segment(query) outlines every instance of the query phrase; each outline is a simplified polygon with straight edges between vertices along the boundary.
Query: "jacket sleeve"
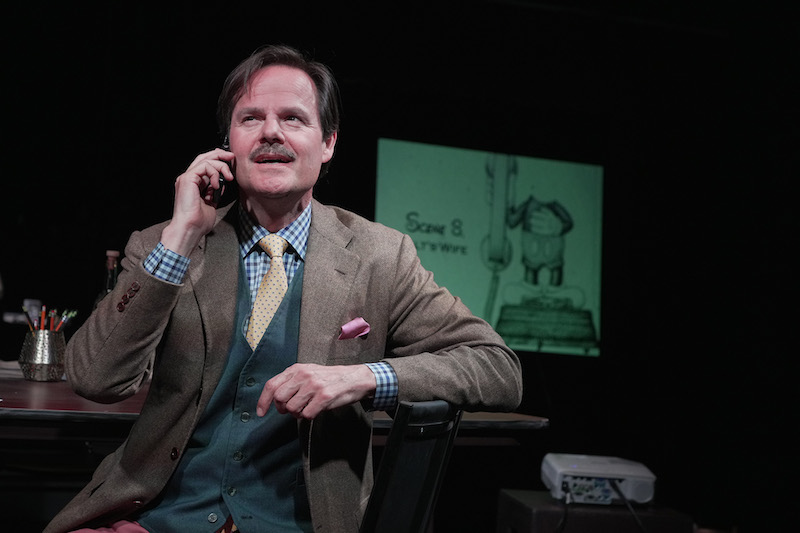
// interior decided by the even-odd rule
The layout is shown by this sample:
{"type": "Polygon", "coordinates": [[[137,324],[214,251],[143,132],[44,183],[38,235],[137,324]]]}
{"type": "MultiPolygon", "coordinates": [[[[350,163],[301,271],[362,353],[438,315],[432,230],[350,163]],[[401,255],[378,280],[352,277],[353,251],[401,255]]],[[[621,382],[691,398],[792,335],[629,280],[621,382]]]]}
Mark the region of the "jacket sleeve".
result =
{"type": "Polygon", "coordinates": [[[386,361],[392,366],[398,376],[399,400],[417,401],[435,398],[443,399],[469,410],[511,411],[520,405],[522,394],[522,383],[520,363],[516,355],[488,323],[472,314],[462,301],[434,282],[433,274],[423,268],[410,237],[403,236],[397,254],[390,313],[386,361]]]}
{"type": "Polygon", "coordinates": [[[151,237],[156,231],[148,231],[149,235],[139,232],[134,233],[126,246],[116,287],[98,305],[84,324],[77,330],[68,343],[65,356],[65,371],[70,384],[77,393],[91,400],[106,403],[116,402],[135,394],[151,376],[157,349],[182,286],[164,282],[149,274],[141,264],[158,242],[151,237]]]}

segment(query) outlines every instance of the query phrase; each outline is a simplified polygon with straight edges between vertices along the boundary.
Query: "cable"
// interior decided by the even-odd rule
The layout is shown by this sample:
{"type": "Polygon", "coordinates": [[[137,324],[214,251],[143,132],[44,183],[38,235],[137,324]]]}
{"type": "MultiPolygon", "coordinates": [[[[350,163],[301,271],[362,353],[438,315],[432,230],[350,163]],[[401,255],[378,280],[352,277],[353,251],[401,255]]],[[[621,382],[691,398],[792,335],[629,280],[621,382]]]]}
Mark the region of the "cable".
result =
{"type": "Polygon", "coordinates": [[[561,487],[564,494],[563,511],[561,518],[559,522],[554,531],[554,533],[562,533],[566,527],[568,510],[569,505],[572,501],[572,496],[569,485],[567,481],[562,481],[561,487]]]}
{"type": "Polygon", "coordinates": [[[629,500],[623,494],[618,485],[616,480],[612,479],[608,479],[609,482],[612,488],[622,500],[624,502],[632,516],[633,516],[639,528],[642,533],[646,533],[646,530],[638,515],[635,511],[629,500]]]}

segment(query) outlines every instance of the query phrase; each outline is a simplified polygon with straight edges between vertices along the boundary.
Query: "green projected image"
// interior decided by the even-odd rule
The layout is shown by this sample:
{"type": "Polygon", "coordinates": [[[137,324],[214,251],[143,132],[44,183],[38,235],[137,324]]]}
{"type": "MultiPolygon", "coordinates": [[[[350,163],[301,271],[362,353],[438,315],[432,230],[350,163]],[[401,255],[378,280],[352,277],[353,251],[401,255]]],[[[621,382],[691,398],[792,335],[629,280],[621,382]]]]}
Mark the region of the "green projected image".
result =
{"type": "Polygon", "coordinates": [[[603,170],[601,166],[487,152],[379,138],[376,201],[376,220],[411,236],[424,266],[434,273],[435,280],[465,302],[472,312],[490,322],[514,350],[595,356],[600,354],[600,303],[603,170]]]}

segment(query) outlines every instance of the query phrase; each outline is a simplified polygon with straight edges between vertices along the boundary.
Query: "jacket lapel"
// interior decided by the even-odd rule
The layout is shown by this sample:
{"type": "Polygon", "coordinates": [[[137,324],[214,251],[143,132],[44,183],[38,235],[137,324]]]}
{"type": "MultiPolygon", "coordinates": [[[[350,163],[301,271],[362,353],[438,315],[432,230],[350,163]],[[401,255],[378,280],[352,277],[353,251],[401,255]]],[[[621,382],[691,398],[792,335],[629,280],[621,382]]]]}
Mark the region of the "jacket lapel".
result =
{"type": "Polygon", "coordinates": [[[237,285],[239,280],[239,257],[238,242],[233,225],[229,221],[230,217],[235,216],[235,209],[228,208],[219,210],[218,219],[213,229],[201,242],[190,258],[189,281],[192,285],[199,310],[201,325],[206,347],[206,375],[204,379],[211,379],[214,384],[221,374],[230,344],[232,329],[231,324],[235,322],[237,285]]]}
{"type": "Polygon", "coordinates": [[[341,325],[347,322],[348,297],[360,262],[359,256],[346,248],[354,236],[352,231],[340,222],[333,210],[314,200],[312,211],[312,218],[305,264],[298,350],[298,362],[307,363],[325,364],[340,332],[341,325]]]}

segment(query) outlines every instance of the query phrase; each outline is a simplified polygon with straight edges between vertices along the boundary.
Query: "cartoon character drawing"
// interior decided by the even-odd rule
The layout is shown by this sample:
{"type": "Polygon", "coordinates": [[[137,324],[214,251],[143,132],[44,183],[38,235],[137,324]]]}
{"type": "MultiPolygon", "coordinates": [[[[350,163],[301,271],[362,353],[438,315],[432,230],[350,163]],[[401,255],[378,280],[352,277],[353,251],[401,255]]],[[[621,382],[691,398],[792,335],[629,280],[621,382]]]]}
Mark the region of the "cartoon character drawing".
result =
{"type": "Polygon", "coordinates": [[[487,182],[487,202],[490,206],[489,232],[482,246],[482,257],[492,276],[484,315],[493,319],[498,293],[503,292],[496,329],[512,346],[541,351],[546,346],[568,346],[588,350],[598,345],[591,312],[583,308],[585,301],[584,291],[580,287],[565,284],[565,262],[566,236],[574,227],[573,219],[566,207],[556,200],[540,201],[532,192],[520,203],[515,202],[517,186],[518,164],[514,156],[489,154],[486,164],[487,182]],[[519,227],[521,259],[524,270],[522,279],[504,282],[502,290],[500,273],[512,263],[514,248],[507,233],[519,227]]]}
{"type": "Polygon", "coordinates": [[[553,286],[561,286],[563,282],[563,275],[565,240],[563,236],[573,228],[573,221],[566,209],[558,201],[540,202],[531,194],[526,200],[517,206],[510,206],[507,213],[507,223],[509,228],[514,228],[521,224],[522,228],[521,244],[522,248],[522,260],[525,267],[525,282],[538,286],[540,272],[546,268],[550,273],[549,284],[553,286]]]}

